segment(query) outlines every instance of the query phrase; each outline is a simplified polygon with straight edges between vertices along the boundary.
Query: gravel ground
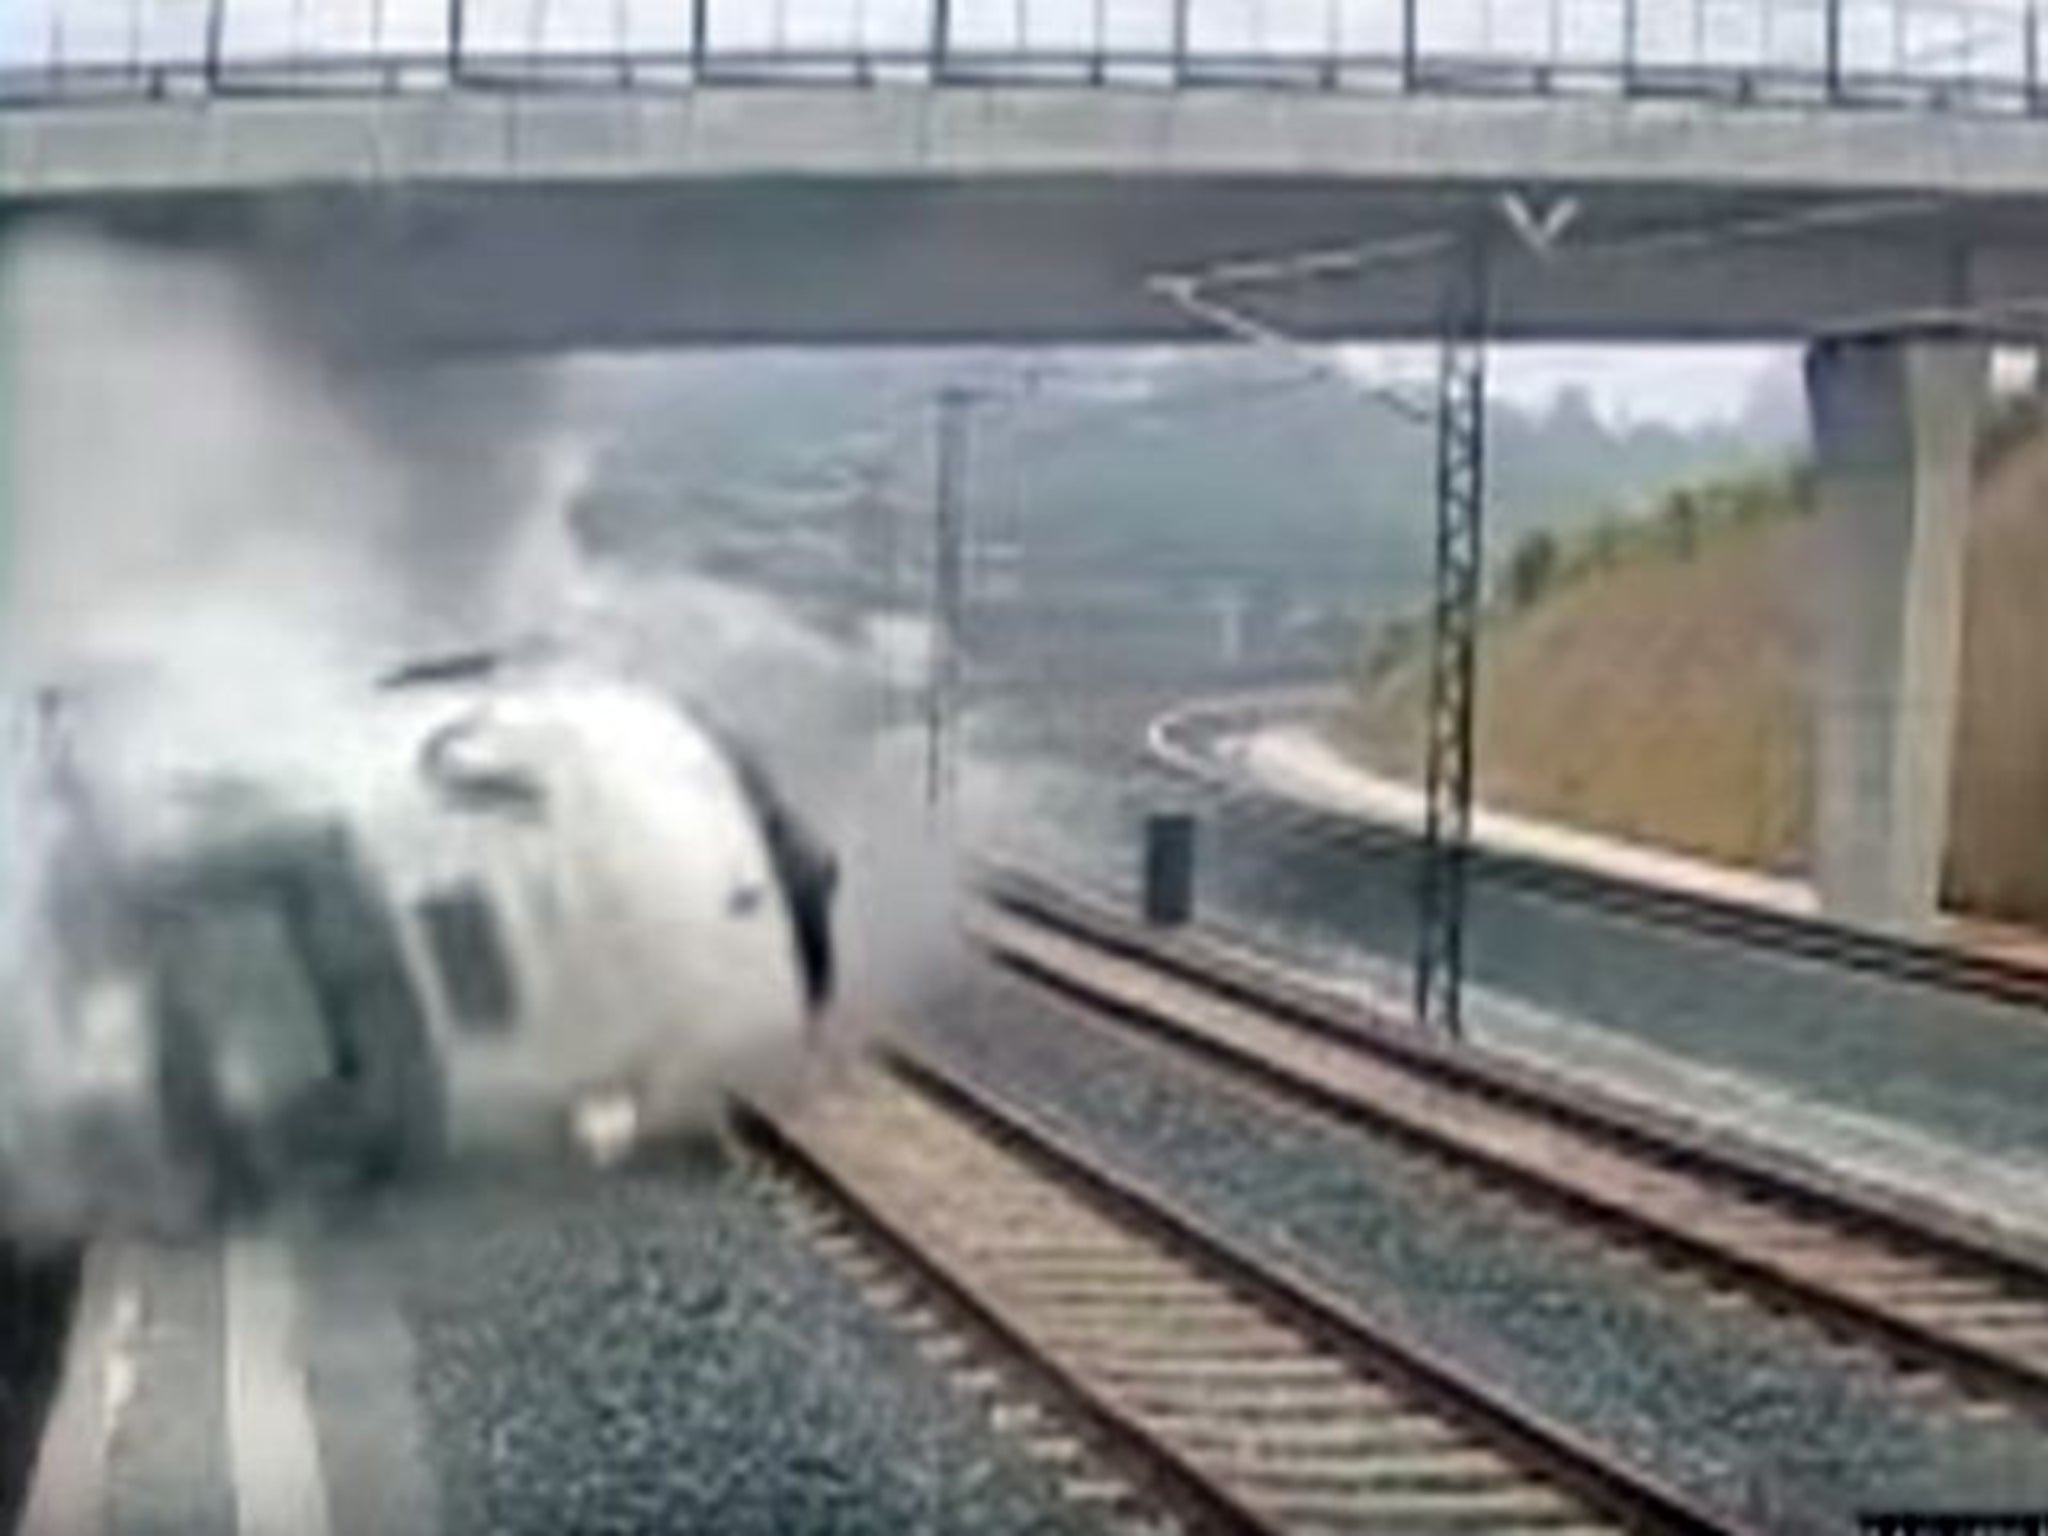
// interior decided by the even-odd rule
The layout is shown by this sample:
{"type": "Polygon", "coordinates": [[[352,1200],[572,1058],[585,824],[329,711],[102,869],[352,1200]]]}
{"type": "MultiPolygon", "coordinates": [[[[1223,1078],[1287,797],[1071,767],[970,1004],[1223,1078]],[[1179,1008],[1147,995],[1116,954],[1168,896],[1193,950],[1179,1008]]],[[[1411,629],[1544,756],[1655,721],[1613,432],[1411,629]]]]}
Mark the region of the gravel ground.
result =
{"type": "MultiPolygon", "coordinates": [[[[2039,1012],[1769,953],[1490,882],[1480,868],[1472,888],[1468,964],[1475,984],[1694,1061],[1774,1082],[1826,1104],[1911,1125],[1987,1153],[2048,1155],[2048,1019],[2039,1012]]],[[[1407,965],[1413,953],[1415,868],[1412,856],[1280,826],[1251,807],[1228,808],[1200,799],[1205,811],[1198,900],[1209,918],[1325,963],[1348,952],[1371,963],[1407,965]]],[[[966,776],[970,797],[983,782],[1035,832],[1025,851],[1047,868],[1123,888],[1134,887],[1143,811],[1151,805],[1190,802],[1191,789],[1135,767],[1129,743],[1141,739],[1152,695],[1134,694],[1050,713],[1034,738],[1028,703],[983,734],[1004,749],[999,763],[975,762],[966,776]]]]}
{"type": "Polygon", "coordinates": [[[470,1186],[432,1194],[380,1219],[377,1237],[413,1335],[418,1387],[446,1531],[458,1533],[776,1533],[1056,1532],[1089,1528],[1036,1465],[985,1428],[978,1414],[774,1214],[759,1175],[706,1154],[608,1178],[563,1173],[520,1188],[470,1186]]]}
{"type": "MultiPolygon", "coordinates": [[[[1856,972],[1639,921],[1481,879],[1474,883],[1470,933],[1471,972],[1477,983],[1696,1061],[1780,1083],[1839,1107],[1916,1126],[1985,1152],[2048,1155],[2048,1019],[2041,1012],[1856,972]]],[[[1412,941],[1412,918],[1401,904],[1413,889],[1413,862],[1403,856],[1315,848],[1300,836],[1253,851],[1241,831],[1224,828],[1207,893],[1225,919],[1288,933],[1297,944],[1350,942],[1387,957],[1405,958],[1412,941]]]]}
{"type": "Polygon", "coordinates": [[[1878,1371],[1829,1360],[1801,1330],[1681,1306],[1639,1267],[1594,1259],[1499,1225],[1479,1203],[1417,1182],[1412,1162],[1367,1138],[1262,1107],[1202,1075],[1165,1066],[1156,1053],[1086,1031],[1017,983],[987,974],[962,983],[958,1006],[934,1011],[925,1034],[947,1057],[1153,1181],[1175,1190],[1255,1246],[1299,1261],[1373,1311],[1505,1383],[1554,1414],[1616,1443],[1686,1487],[1772,1532],[1840,1532],[1856,1508],[2048,1502],[2048,1437],[2010,1425],[1940,1423],[1896,1401],[1878,1371]]]}

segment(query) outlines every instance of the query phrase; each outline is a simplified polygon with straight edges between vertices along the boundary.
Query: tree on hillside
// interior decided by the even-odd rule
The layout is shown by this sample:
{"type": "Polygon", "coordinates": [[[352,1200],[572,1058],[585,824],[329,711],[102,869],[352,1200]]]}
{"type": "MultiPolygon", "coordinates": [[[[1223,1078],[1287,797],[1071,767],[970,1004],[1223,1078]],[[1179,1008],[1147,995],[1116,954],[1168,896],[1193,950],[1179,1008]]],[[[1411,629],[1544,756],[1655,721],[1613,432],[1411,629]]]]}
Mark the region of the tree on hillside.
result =
{"type": "Polygon", "coordinates": [[[1672,492],[1666,501],[1664,516],[1675,551],[1681,560],[1691,560],[1699,550],[1701,511],[1698,501],[1690,491],[1682,488],[1672,492]]]}
{"type": "Polygon", "coordinates": [[[1517,544],[1508,559],[1505,575],[1506,596],[1511,607],[1517,610],[1527,609],[1540,600],[1554,583],[1559,571],[1560,557],[1557,541],[1548,530],[1538,530],[1524,536],[1517,544]]]}

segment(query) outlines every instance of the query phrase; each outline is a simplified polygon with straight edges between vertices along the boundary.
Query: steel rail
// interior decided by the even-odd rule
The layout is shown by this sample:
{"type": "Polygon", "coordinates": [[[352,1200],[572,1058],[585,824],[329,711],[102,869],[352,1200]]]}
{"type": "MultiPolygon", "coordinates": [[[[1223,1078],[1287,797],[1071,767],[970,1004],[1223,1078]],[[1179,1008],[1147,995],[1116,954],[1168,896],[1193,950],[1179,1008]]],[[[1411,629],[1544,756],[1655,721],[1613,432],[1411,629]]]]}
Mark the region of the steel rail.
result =
{"type": "MultiPolygon", "coordinates": [[[[1297,1374],[1318,1361],[1342,1366],[1341,1383],[1368,1399],[1368,1414],[1393,1415],[1411,1428],[1418,1413],[1446,1425],[1451,1456],[1492,1456],[1585,1512],[1572,1529],[1592,1524],[1641,1532],[1731,1532],[1737,1527],[1610,1452],[1528,1408],[1447,1358],[1397,1335],[1306,1277],[1252,1256],[1184,1206],[1100,1160],[1029,1112],[906,1047],[884,1050],[885,1073],[1000,1152],[1130,1236],[1134,1246],[1115,1271],[1128,1278],[1091,1298],[1165,1309],[1189,1294],[1211,1320],[1205,1329],[1170,1330],[1158,1380],[1190,1382],[1193,1394],[1167,1405],[1135,1394],[1127,1378],[1098,1374],[1096,1367],[1119,1352],[1113,1331],[1118,1318],[1157,1342],[1160,1317],[1139,1312],[1088,1312],[1091,1327],[1111,1326],[1100,1348],[1078,1354],[1044,1346],[1047,1313],[1018,1303],[999,1273],[986,1285],[901,1215],[934,1197],[922,1187],[877,1197],[873,1170],[848,1172],[843,1156],[799,1118],[754,1118],[753,1134],[830,1196],[878,1243],[961,1310],[1038,1384],[1047,1384],[1142,1481],[1166,1488],[1177,1512],[1204,1529],[1277,1532],[1298,1528],[1277,1488],[1216,1461],[1215,1446],[1185,1427],[1191,1418],[1225,1412],[1201,1364],[1204,1345],[1251,1324],[1285,1333],[1245,1369],[1297,1374]],[[1146,1266],[1129,1279],[1141,1255],[1162,1255],[1172,1271],[1146,1266]]],[[[1009,1221],[986,1166],[977,1168],[976,1202],[988,1214],[980,1241],[999,1253],[1030,1255],[1030,1238],[1009,1221]]],[[[898,1145],[896,1165],[937,1190],[958,1170],[921,1145],[905,1160],[898,1145]]],[[[1374,1493],[1367,1453],[1317,1476],[1356,1474],[1361,1495],[1374,1493]]],[[[1300,1451],[1280,1451],[1266,1474],[1278,1482],[1300,1451]]],[[[1346,1427],[1319,1413],[1309,1420],[1323,1437],[1346,1427]]],[[[1053,1243],[1074,1241],[1052,1212],[1053,1243]]],[[[1144,1345],[1135,1342],[1120,1359],[1143,1358],[1144,1345]]]]}
{"type": "Polygon", "coordinates": [[[1240,954],[1223,959],[1012,880],[995,888],[1003,910],[1101,954],[1115,956],[1372,1065],[1391,1091],[1375,1097],[1224,1028],[1192,1026],[1182,1005],[984,931],[980,939],[1009,968],[1289,1101],[1469,1168],[1483,1180],[1746,1291],[1766,1303],[1868,1339],[1889,1355],[1936,1370],[1964,1388],[2048,1415],[2048,1252],[1983,1223],[1803,1161],[1795,1162],[1641,1105],[1472,1050],[1450,1048],[1298,986],[1240,954]],[[1425,1107],[1399,1103],[1399,1078],[1425,1087],[1425,1107]]]}
{"type": "MultiPolygon", "coordinates": [[[[2048,968],[1960,947],[1855,928],[1814,915],[1783,911],[1476,843],[1471,854],[1474,873],[1484,879],[1734,943],[1764,948],[1825,964],[2031,1008],[2048,1008],[2048,968]]],[[[1184,714],[1167,719],[1154,734],[1153,751],[1166,767],[1249,812],[1364,848],[1404,850],[1421,846],[1418,831],[1311,805],[1238,780],[1209,762],[1209,738],[1226,730],[1222,720],[1184,714]]]]}

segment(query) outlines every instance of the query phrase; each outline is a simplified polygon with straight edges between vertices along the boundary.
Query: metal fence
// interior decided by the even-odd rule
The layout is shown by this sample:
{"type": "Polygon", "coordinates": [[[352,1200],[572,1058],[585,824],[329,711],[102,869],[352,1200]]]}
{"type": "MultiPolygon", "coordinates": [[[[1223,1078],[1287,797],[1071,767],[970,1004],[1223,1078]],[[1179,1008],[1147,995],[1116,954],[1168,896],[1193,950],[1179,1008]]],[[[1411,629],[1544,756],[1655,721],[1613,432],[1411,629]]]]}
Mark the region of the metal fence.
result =
{"type": "Polygon", "coordinates": [[[1319,90],[1675,96],[1743,103],[1802,103],[2033,114],[2042,104],[2038,0],[1253,0],[0,0],[0,106],[23,108],[99,100],[179,98],[222,93],[405,92],[501,88],[668,88],[755,82],[1086,85],[1152,88],[1228,85],[1319,90]]]}

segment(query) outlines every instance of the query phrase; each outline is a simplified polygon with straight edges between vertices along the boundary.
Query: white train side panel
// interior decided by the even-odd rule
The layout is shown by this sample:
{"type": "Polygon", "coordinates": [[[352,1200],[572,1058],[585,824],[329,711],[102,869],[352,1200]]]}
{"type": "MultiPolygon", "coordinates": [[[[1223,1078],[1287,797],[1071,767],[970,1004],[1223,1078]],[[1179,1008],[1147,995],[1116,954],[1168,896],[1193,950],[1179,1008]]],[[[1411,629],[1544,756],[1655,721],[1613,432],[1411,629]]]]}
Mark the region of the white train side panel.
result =
{"type": "Polygon", "coordinates": [[[473,711],[431,708],[416,741],[447,731],[440,779],[407,768],[368,815],[369,854],[397,918],[408,970],[419,981],[444,1069],[451,1146],[487,1139],[592,1096],[626,1096],[656,1128],[704,1115],[727,1089],[758,1088],[799,1062],[809,1029],[791,912],[754,808],[720,746],[662,699],[621,685],[551,684],[492,698],[473,711]],[[463,953],[461,904],[481,905],[495,958],[463,953]],[[504,968],[503,985],[463,986],[463,965],[504,968]],[[478,785],[472,806],[451,811],[448,795],[478,785]]]}
{"type": "Polygon", "coordinates": [[[832,862],[744,752],[656,692],[587,676],[504,672],[488,657],[441,662],[364,697],[364,736],[334,743],[348,770],[307,783],[262,781],[227,763],[153,786],[138,819],[92,788],[89,760],[67,760],[66,829],[50,868],[46,962],[12,1000],[37,1019],[0,1112],[0,1217],[56,1230],[192,1219],[305,1191],[371,1185],[474,1152],[582,1149],[606,1157],[645,1136],[710,1122],[730,1094],[763,1091],[799,1071],[830,991],[832,862]]]}

